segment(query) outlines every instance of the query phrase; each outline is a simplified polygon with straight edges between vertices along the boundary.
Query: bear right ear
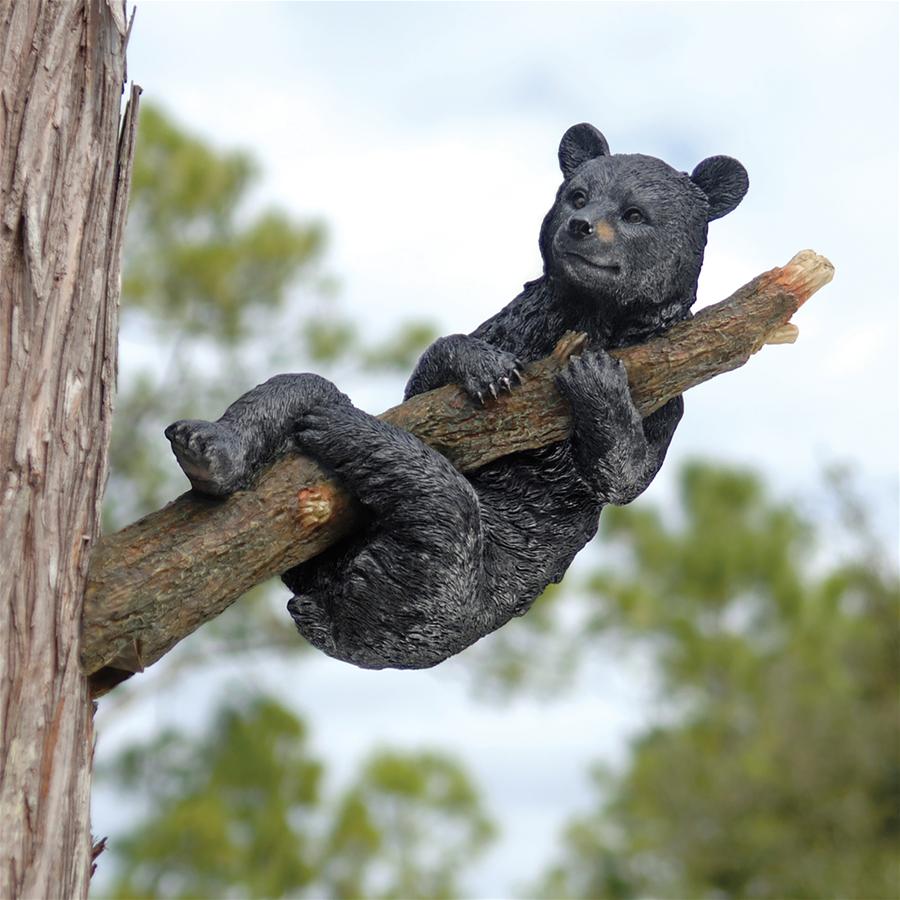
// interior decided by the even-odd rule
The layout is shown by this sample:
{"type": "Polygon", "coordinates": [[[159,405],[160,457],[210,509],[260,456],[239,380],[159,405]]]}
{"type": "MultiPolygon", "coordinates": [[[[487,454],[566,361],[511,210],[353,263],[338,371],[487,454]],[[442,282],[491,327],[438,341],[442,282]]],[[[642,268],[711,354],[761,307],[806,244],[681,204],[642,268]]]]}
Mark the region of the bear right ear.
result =
{"type": "Polygon", "coordinates": [[[736,160],[727,156],[714,156],[701,161],[693,171],[690,178],[707,196],[709,203],[708,221],[712,221],[732,211],[741,201],[749,188],[749,178],[744,166],[736,160]]]}
{"type": "Polygon", "coordinates": [[[560,167],[566,179],[570,178],[574,171],[587,160],[610,155],[609,146],[604,136],[593,126],[587,123],[582,123],[568,128],[561,141],[558,153],[560,167]]]}

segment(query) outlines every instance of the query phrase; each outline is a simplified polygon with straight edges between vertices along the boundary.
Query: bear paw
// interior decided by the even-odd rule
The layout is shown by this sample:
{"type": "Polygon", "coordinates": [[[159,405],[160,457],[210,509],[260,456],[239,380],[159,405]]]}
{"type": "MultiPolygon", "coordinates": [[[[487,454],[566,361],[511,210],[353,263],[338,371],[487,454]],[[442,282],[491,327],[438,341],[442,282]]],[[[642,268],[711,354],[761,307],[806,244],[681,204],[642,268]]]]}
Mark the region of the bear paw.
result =
{"type": "Polygon", "coordinates": [[[179,420],[165,429],[165,435],[170,442],[177,461],[189,479],[194,490],[213,496],[226,496],[246,485],[247,476],[244,452],[235,432],[226,425],[200,420],[179,420]]]}
{"type": "Polygon", "coordinates": [[[555,378],[560,392],[570,401],[577,424],[596,423],[608,429],[615,428],[621,429],[640,427],[641,417],[631,398],[626,371],[622,363],[602,350],[592,350],[570,358],[568,366],[555,378]]]}
{"type": "Polygon", "coordinates": [[[513,386],[523,380],[522,371],[523,365],[514,354],[498,349],[491,353],[480,353],[467,359],[461,373],[462,386],[470,397],[485,405],[489,397],[497,399],[500,392],[504,390],[511,393],[513,386]]]}

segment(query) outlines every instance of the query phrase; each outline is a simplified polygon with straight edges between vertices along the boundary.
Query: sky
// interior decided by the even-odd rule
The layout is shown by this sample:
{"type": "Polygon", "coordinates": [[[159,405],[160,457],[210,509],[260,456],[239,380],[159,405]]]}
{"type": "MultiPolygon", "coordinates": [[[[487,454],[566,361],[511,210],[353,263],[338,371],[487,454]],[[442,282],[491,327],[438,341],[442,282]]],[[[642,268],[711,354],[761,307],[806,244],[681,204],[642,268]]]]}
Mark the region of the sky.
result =
{"type": "MultiPolygon", "coordinates": [[[[891,3],[140,3],[129,47],[129,76],[184,124],[221,147],[242,146],[259,159],[264,175],[257,199],[326,223],[330,238],[324,263],[339,277],[341,308],[375,338],[414,315],[436,321],[443,333],[469,331],[512,299],[525,281],[540,275],[537,232],[560,180],[555,151],[566,127],[585,120],[604,131],[613,152],[642,152],[689,171],[704,157],[726,153],[743,161],[751,187],[739,209],[711,225],[698,305],[716,302],[761,272],[810,247],[833,261],[836,277],[796,315],[798,344],[767,348],[741,369],[692,390],[665,468],[645,496],[650,503],[670,500],[679,462],[695,457],[755,466],[787,497],[808,497],[831,462],[850,464],[890,548],[898,541],[898,6],[891,3]]],[[[259,681],[290,696],[312,719],[319,746],[345,774],[374,741],[410,746],[442,745],[459,751],[484,788],[508,835],[469,880],[474,897],[501,896],[522,879],[521,853],[536,863],[551,856],[555,828],[584,801],[586,765],[599,756],[620,761],[629,736],[646,720],[651,687],[641,660],[594,660],[573,694],[553,705],[523,697],[500,707],[471,702],[462,656],[426,673],[364,673],[321,657],[294,673],[261,664],[259,681]]],[[[149,733],[174,713],[163,700],[144,704],[100,733],[99,754],[111,752],[126,734],[149,733]]],[[[376,413],[399,400],[378,380],[340,385],[362,407],[376,413]]],[[[126,334],[122,346],[122,372],[148,348],[126,334]]],[[[218,677],[189,687],[200,702],[214,703],[218,677]]],[[[115,826],[117,811],[100,796],[94,813],[99,822],[115,826]]]]}

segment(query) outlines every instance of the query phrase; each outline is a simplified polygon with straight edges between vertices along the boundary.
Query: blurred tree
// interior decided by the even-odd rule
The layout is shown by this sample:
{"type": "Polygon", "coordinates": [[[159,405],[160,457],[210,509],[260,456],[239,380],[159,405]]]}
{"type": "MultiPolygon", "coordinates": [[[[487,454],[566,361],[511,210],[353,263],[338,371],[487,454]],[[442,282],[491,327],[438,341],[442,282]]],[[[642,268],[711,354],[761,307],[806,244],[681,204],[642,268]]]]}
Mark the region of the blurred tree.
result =
{"type": "Polygon", "coordinates": [[[358,897],[407,898],[449,898],[461,894],[460,873],[486,849],[494,834],[494,827],[483,811],[478,793],[458,763],[443,754],[425,752],[410,754],[382,751],[371,758],[356,782],[343,796],[323,850],[321,880],[326,896],[351,900],[358,897]]]}
{"type": "Polygon", "coordinates": [[[253,331],[253,322],[260,314],[280,308],[288,288],[318,255],[324,238],[321,226],[294,222],[283,212],[269,209],[247,214],[248,194],[258,177],[257,166],[245,152],[218,151],[179,128],[157,107],[149,104],[142,111],[130,209],[123,291],[127,309],[146,309],[158,325],[177,333],[201,336],[219,343],[236,344],[253,331]]]}
{"type": "MultiPolygon", "coordinates": [[[[214,418],[242,392],[280,371],[298,371],[344,364],[352,378],[354,366],[394,373],[411,368],[416,357],[434,336],[434,328],[420,321],[405,322],[383,345],[368,346],[336,304],[334,279],[321,271],[320,260],[325,238],[322,224],[297,222],[284,212],[253,203],[253,191],[259,179],[258,165],[244,152],[218,149],[179,127],[157,106],[142,104],[124,256],[121,327],[122,365],[110,451],[110,476],[104,499],[104,530],[114,530],[156,508],[188,487],[162,434],[166,425],[179,418],[214,418]],[[300,288],[306,302],[301,316],[290,300],[300,288]]],[[[262,647],[300,652],[305,648],[283,610],[285,594],[262,586],[243,599],[237,612],[230,611],[202,630],[167,668],[170,677],[195,663],[262,647]]],[[[117,706],[134,689],[129,687],[108,705],[117,706]]]]}
{"type": "Polygon", "coordinates": [[[141,822],[111,845],[117,871],[109,895],[116,897],[273,897],[292,896],[442,898],[459,894],[462,863],[475,858],[486,848],[493,831],[470,780],[458,764],[440,754],[377,752],[334,806],[322,804],[323,765],[309,753],[306,727],[302,720],[272,698],[254,695],[228,702],[217,713],[209,731],[196,737],[172,730],[122,752],[111,766],[98,768],[98,776],[113,782],[122,798],[149,810],[141,822]]]}
{"type": "Polygon", "coordinates": [[[209,416],[250,385],[245,358],[247,346],[262,335],[258,323],[265,319],[280,350],[282,331],[269,322],[284,307],[290,288],[314,267],[324,239],[321,225],[296,223],[274,209],[248,214],[249,193],[258,175],[253,161],[242,152],[218,151],[175,126],[158,107],[146,103],[141,114],[124,256],[121,333],[127,348],[130,337],[152,338],[154,350],[142,366],[125,353],[111,448],[111,475],[105,499],[105,527],[113,529],[161,504],[184,484],[177,467],[172,465],[161,430],[170,421],[189,414],[209,416]]]}
{"type": "Polygon", "coordinates": [[[251,897],[272,897],[301,888],[312,880],[313,868],[307,823],[319,801],[322,766],[308,752],[305,724],[276,702],[265,697],[253,697],[221,708],[207,734],[192,738],[171,728],[144,744],[125,749],[108,769],[98,768],[98,778],[108,777],[116,784],[120,798],[140,799],[152,806],[147,818],[111,844],[119,868],[111,895],[118,897],[233,897],[236,891],[251,897]]]}
{"type": "Polygon", "coordinates": [[[154,509],[187,485],[170,456],[162,432],[166,424],[182,416],[213,417],[242,392],[279,371],[346,363],[370,371],[409,372],[418,354],[434,338],[434,327],[419,320],[404,323],[381,345],[367,346],[352,321],[342,315],[336,303],[334,278],[322,273],[319,264],[326,233],[320,223],[299,223],[282,211],[259,207],[251,201],[259,176],[257,164],[244,152],[217,149],[175,124],[160,108],[145,102],[141,114],[125,248],[122,293],[122,336],[129,349],[152,339],[154,348],[143,365],[125,352],[111,450],[111,479],[106,493],[105,526],[108,531],[154,509]],[[301,317],[288,301],[298,287],[305,288],[306,307],[301,317]]]}
{"type": "Polygon", "coordinates": [[[773,501],[755,475],[695,464],[682,471],[679,518],[669,523],[655,509],[609,509],[601,520],[604,545],[617,544],[624,556],[613,573],[601,570],[591,579],[595,596],[605,599],[588,632],[647,641],[659,655],[660,694],[667,706],[661,722],[641,737],[623,773],[596,772],[597,811],[574,821],[566,832],[564,856],[545,877],[540,893],[550,897],[655,897],[892,898],[900,895],[900,718],[897,705],[900,585],[859,504],[842,488],[838,497],[859,542],[844,562],[815,555],[817,532],[792,506],[773,501]]]}

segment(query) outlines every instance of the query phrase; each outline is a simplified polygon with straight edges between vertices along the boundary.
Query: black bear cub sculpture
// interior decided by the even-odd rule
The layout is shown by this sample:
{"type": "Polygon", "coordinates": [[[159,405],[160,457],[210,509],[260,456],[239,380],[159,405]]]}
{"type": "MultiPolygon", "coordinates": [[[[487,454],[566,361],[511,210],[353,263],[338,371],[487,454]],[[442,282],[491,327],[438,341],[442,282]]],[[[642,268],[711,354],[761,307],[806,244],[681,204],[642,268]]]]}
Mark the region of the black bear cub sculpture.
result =
{"type": "Polygon", "coordinates": [[[567,329],[588,333],[589,347],[558,377],[559,388],[572,405],[573,432],[565,442],[503,458],[466,477],[419,439],[358,409],[333,384],[314,374],[279,375],[235,401],[217,422],[179,421],[165,430],[178,460],[196,489],[219,497],[248,486],[259,469],[277,456],[296,449],[311,456],[336,475],[369,512],[366,529],[282,576],[294,595],[287,606],[301,634],[327,654],[366,668],[433,666],[526,611],[548,583],[559,581],[577,552],[595,534],[603,505],[628,503],[644,491],[660,468],[684,407],[679,396],[642,421],[631,400],[623,367],[604,350],[643,341],[691,315],[710,222],[736,208],[748,188],[748,176],[739,161],[721,155],[704,160],[688,175],[655,158],[637,154],[610,154],[606,138],[590,124],[579,124],[565,132],[558,153],[564,180],[539,232],[544,274],[470,335],[443,336],[425,351],[406,388],[406,398],[451,383],[461,385],[476,402],[487,402],[500,390],[514,390],[522,365],[549,354],[567,329]]]}

